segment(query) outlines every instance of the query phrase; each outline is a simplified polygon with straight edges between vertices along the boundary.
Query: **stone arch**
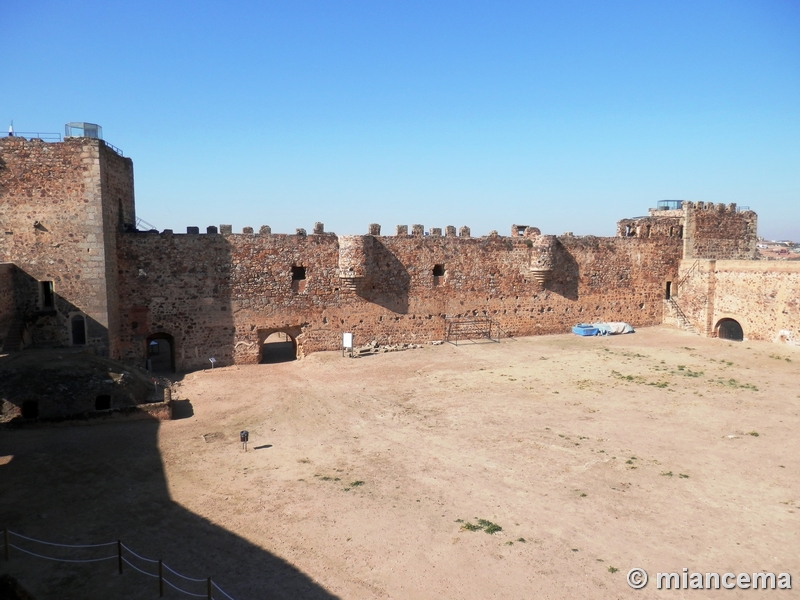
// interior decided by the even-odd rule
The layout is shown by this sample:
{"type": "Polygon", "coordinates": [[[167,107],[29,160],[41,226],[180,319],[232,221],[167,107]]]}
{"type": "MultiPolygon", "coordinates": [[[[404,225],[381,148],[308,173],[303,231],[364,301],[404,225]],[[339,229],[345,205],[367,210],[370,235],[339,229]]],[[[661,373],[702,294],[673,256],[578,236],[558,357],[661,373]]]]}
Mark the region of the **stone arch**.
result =
{"type": "Polygon", "coordinates": [[[723,318],[717,322],[715,329],[718,338],[736,341],[743,341],[744,337],[742,326],[737,320],[730,318],[723,318]]]}
{"type": "Polygon", "coordinates": [[[300,326],[292,327],[259,330],[259,364],[269,364],[292,361],[297,359],[299,355],[296,337],[300,334],[300,326]]]}
{"type": "Polygon", "coordinates": [[[173,336],[164,332],[158,332],[149,335],[146,339],[145,355],[147,356],[147,365],[150,370],[156,372],[175,372],[175,345],[173,336]]]}

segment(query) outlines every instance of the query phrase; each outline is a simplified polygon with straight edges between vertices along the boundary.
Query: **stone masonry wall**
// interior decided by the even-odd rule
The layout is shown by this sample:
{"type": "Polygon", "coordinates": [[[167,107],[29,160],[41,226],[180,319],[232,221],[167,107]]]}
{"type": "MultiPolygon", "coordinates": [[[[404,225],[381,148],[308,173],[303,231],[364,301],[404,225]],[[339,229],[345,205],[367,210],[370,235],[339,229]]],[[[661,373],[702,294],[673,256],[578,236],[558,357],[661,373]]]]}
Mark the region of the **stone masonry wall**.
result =
{"type": "Polygon", "coordinates": [[[738,212],[735,204],[728,205],[697,202],[683,202],[685,225],[683,254],[685,259],[747,260],[755,258],[757,237],[757,215],[751,211],[738,212]]]}
{"type": "Polygon", "coordinates": [[[800,345],[800,264],[793,262],[737,260],[727,261],[708,261],[682,260],[680,267],[681,282],[675,300],[696,328],[706,335],[716,335],[716,329],[721,319],[730,318],[740,323],[746,339],[774,341],[800,345]]]}
{"type": "Polygon", "coordinates": [[[100,144],[99,149],[101,184],[104,248],[105,252],[106,284],[108,323],[109,355],[114,358],[119,358],[119,331],[120,323],[119,312],[120,308],[118,287],[117,240],[120,233],[126,229],[135,228],[135,211],[133,169],[132,161],[119,155],[104,144],[100,144]]]}
{"type": "Polygon", "coordinates": [[[489,316],[510,336],[565,332],[578,321],[623,320],[639,326],[662,322],[664,282],[676,278],[681,240],[580,237],[553,238],[553,272],[544,284],[535,277],[530,266],[539,264],[535,240],[496,236],[477,238],[446,236],[349,236],[342,238],[323,233],[310,235],[129,233],[121,236],[119,244],[121,323],[120,349],[124,359],[143,362],[147,336],[161,332],[173,337],[177,369],[207,367],[212,356],[223,364],[259,362],[261,344],[272,331],[285,331],[297,339],[299,354],[340,348],[341,332],[353,331],[357,345],[374,340],[381,344],[438,340],[444,336],[445,317],[489,316]],[[304,267],[305,281],[292,279],[292,267],[304,267]]]}
{"type": "MultiPolygon", "coordinates": [[[[105,222],[114,217],[107,212],[118,210],[118,201],[110,207],[103,205],[103,166],[115,161],[107,157],[108,150],[100,139],[72,138],[53,144],[13,137],[0,138],[0,262],[12,262],[34,281],[52,281],[55,298],[55,314],[25,314],[26,320],[35,319],[40,330],[49,329],[50,333],[42,337],[59,344],[68,339],[68,320],[73,313],[87,314],[87,343],[105,353],[108,347],[109,297],[113,309],[117,292],[107,282],[109,243],[105,222]]],[[[109,175],[107,189],[120,189],[116,175],[109,175]]],[[[122,201],[129,211],[133,211],[132,180],[130,198],[122,201]]],[[[127,162],[129,174],[132,179],[132,162],[128,159],[120,159],[127,162]]]]}

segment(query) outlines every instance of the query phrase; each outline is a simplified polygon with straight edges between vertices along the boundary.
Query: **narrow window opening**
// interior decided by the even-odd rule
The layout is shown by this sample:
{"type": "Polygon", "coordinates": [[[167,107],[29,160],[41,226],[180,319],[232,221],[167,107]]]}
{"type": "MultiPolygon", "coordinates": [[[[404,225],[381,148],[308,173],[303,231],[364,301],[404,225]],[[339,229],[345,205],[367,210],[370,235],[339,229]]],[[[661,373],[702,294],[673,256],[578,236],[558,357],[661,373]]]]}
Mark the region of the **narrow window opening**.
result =
{"type": "Polygon", "coordinates": [[[54,308],[54,300],[53,281],[40,281],[41,291],[42,309],[50,309],[54,308]]]}
{"type": "Polygon", "coordinates": [[[106,394],[98,395],[95,400],[95,410],[107,410],[111,408],[111,396],[106,394]]]}
{"type": "Polygon", "coordinates": [[[681,240],[683,237],[683,226],[679,226],[678,229],[678,236],[681,240]]]}
{"type": "Polygon", "coordinates": [[[292,280],[292,290],[296,293],[301,293],[305,290],[306,282],[306,268],[302,266],[291,266],[292,280]]]}
{"type": "Polygon", "coordinates": [[[646,237],[649,238],[651,237],[651,225],[647,225],[646,228],[646,237]]]}
{"type": "Polygon", "coordinates": [[[671,298],[671,281],[667,281],[666,284],[665,295],[665,299],[668,300],[671,298]]]}
{"type": "Polygon", "coordinates": [[[669,232],[669,236],[672,237],[674,236],[674,226],[670,226],[669,232]]]}
{"type": "Polygon", "coordinates": [[[86,345],[86,325],[84,317],[80,315],[74,315],[71,320],[71,325],[72,345],[86,345]]]}
{"type": "Polygon", "coordinates": [[[22,417],[26,419],[34,419],[38,418],[39,413],[38,406],[38,401],[32,400],[25,400],[22,405],[22,417]]]}
{"type": "Polygon", "coordinates": [[[443,264],[436,264],[433,269],[433,286],[437,286],[441,283],[441,279],[445,276],[445,269],[443,264]]]}

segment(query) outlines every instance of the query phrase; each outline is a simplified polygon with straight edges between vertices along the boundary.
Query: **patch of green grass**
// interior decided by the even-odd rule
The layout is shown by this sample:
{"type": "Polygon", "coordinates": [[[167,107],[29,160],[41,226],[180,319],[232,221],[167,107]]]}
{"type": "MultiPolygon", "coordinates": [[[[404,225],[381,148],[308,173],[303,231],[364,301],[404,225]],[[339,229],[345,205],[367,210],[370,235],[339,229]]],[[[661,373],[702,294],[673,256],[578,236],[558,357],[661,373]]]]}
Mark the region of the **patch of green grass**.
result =
{"type": "Polygon", "coordinates": [[[727,380],[720,378],[714,381],[721,385],[729,387],[736,389],[745,389],[753,391],[758,391],[757,387],[751,384],[738,382],[737,380],[732,378],[727,380]]]}
{"type": "Polygon", "coordinates": [[[667,388],[669,384],[668,385],[668,382],[661,381],[663,382],[656,382],[648,383],[648,385],[654,386],[658,388],[667,388]]]}
{"type": "Polygon", "coordinates": [[[493,534],[502,531],[502,527],[497,524],[485,519],[482,519],[475,517],[476,523],[465,522],[459,518],[456,522],[462,522],[461,529],[467,531],[483,531],[489,534],[493,534]]]}
{"type": "Polygon", "coordinates": [[[496,532],[502,531],[502,527],[490,521],[482,519],[477,519],[478,525],[482,527],[486,533],[491,534],[498,533],[496,532]]]}
{"type": "Polygon", "coordinates": [[[618,568],[611,566],[608,567],[608,572],[613,574],[614,573],[618,572],[619,570],[618,568]]]}
{"type": "Polygon", "coordinates": [[[667,471],[665,472],[661,472],[662,477],[663,476],[672,477],[673,475],[672,471],[667,471]]]}
{"type": "Polygon", "coordinates": [[[679,478],[689,478],[689,475],[687,474],[681,474],[683,473],[679,474],[679,478]]]}
{"type": "Polygon", "coordinates": [[[506,544],[504,545],[510,546],[514,544],[514,542],[512,541],[508,541],[504,543],[506,544]]]}
{"type": "Polygon", "coordinates": [[[520,543],[526,543],[526,539],[522,537],[521,537],[516,540],[516,541],[520,543]]]}
{"type": "Polygon", "coordinates": [[[747,434],[750,435],[754,437],[758,437],[759,435],[759,433],[755,431],[752,431],[747,434]]]}
{"type": "Polygon", "coordinates": [[[351,483],[350,482],[350,487],[357,487],[362,486],[366,483],[364,481],[358,480],[351,483]]]}

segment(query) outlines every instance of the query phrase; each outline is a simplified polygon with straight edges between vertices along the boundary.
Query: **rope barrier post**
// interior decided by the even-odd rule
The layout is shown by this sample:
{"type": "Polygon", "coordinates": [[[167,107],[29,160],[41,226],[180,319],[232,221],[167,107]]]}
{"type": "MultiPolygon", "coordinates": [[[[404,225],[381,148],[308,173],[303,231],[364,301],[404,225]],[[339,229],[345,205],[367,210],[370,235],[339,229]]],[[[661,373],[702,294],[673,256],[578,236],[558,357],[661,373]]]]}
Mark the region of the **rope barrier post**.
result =
{"type": "Polygon", "coordinates": [[[7,527],[4,527],[4,533],[5,555],[5,560],[10,562],[10,549],[9,532],[7,527]]]}
{"type": "Polygon", "coordinates": [[[163,597],[164,590],[163,581],[164,583],[163,576],[163,563],[162,559],[158,559],[158,568],[159,590],[159,597],[163,597]]]}
{"type": "Polygon", "coordinates": [[[209,576],[207,580],[207,600],[212,600],[212,578],[209,576]]]}
{"type": "Polygon", "coordinates": [[[118,570],[120,575],[122,574],[123,570],[122,548],[122,544],[120,540],[117,541],[118,559],[118,570]]]}

